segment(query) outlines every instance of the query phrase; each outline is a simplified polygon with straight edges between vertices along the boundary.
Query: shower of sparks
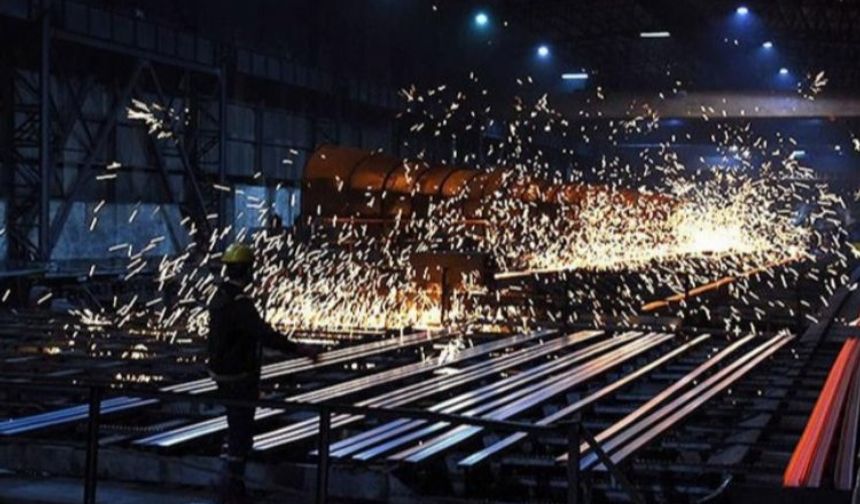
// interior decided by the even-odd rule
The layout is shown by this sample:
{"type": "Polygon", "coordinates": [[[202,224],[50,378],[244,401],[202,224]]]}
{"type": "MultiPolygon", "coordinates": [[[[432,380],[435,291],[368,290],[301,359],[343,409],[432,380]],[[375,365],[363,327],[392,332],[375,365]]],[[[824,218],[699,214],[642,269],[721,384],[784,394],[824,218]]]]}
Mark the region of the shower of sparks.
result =
{"type": "MultiPolygon", "coordinates": [[[[157,103],[153,103],[149,104],[133,98],[131,106],[127,108],[127,115],[128,119],[141,122],[147,126],[149,135],[153,135],[158,139],[169,139],[175,137],[174,125],[184,121],[180,113],[171,108],[167,108],[157,103]]],[[[109,169],[119,167],[118,163],[113,163],[109,169]]],[[[187,109],[183,113],[188,114],[187,109]]]]}
{"type": "MultiPolygon", "coordinates": [[[[402,147],[411,154],[407,168],[431,158],[424,149],[428,139],[447,138],[454,144],[476,131],[483,135],[490,129],[503,132],[474,152],[462,147],[449,153],[455,164],[504,171],[502,185],[467,216],[461,197],[432,201],[424,214],[398,215],[384,232],[352,219],[334,219],[333,225],[300,240],[295,233],[272,233],[262,229],[269,214],[264,201],[246,198],[261,217],[256,229],[215,229],[206,245],[193,241],[176,255],[156,257],[147,254],[165,237],[156,237],[138,251],[130,244],[117,244],[110,249],[128,255],[126,279],[153,269],[158,294],[149,300],[136,297],[101,308],[82,307],[71,310],[79,322],[72,330],[95,332],[124,328],[178,343],[206,335],[208,305],[223,274],[218,252],[232,235],[253,243],[256,253],[255,281],[249,292],[268,321],[285,334],[470,324],[531,326],[546,317],[553,321],[576,320],[583,313],[541,312],[534,306],[493,303],[501,295],[469,276],[454,291],[443,316],[440,288],[427,287],[409,261],[415,253],[461,249],[489,254],[501,272],[554,272],[571,281],[566,300],[575,305],[590,305],[595,322],[606,316],[636,315],[646,303],[701,285],[732,278],[728,293],[736,303],[722,318],[729,330],[742,320],[742,306],[753,306],[754,318],[762,318],[761,302],[776,306],[783,301],[761,301],[747,285],[752,272],[765,272],[768,286],[787,288],[800,278],[799,270],[790,266],[820,254],[834,254],[839,260],[819,278],[829,294],[848,281],[844,274],[847,259],[839,246],[844,202],[794,157],[794,139],[757,137],[751,128],[719,125],[721,111],[702,107],[702,118],[713,123],[712,144],[718,159],[691,166],[683,165],[670,142],[641,149],[637,165],[604,155],[598,165],[559,173],[553,167],[572,164],[576,152],[567,147],[552,157],[539,141],[551,137],[588,144],[598,138],[613,144],[660,129],[660,118],[647,104],[631,110],[633,119],[583,123],[573,120],[592,117],[593,112],[581,112],[579,118],[568,118],[551,107],[545,95],[531,103],[518,97],[506,123],[497,123],[485,91],[473,74],[473,89],[458,92],[442,86],[421,92],[415,87],[401,91],[406,105],[401,117],[411,131],[402,147]],[[627,276],[611,293],[597,293],[588,275],[620,271],[627,276]],[[539,180],[555,185],[572,184],[590,188],[571,200],[550,199],[539,180]],[[771,265],[790,265],[776,271],[771,265]],[[469,219],[485,223],[474,227],[469,219]]],[[[188,120],[171,110],[137,101],[128,110],[128,118],[142,122],[156,138],[174,142],[175,122],[188,120]]],[[[361,195],[370,209],[392,195],[368,192],[361,195]]],[[[148,355],[145,348],[130,348],[123,356],[132,360],[148,355]]],[[[814,79],[812,95],[817,94],[827,81],[821,73],[814,79]]],[[[187,217],[181,224],[191,237],[200,232],[187,217]]],[[[441,359],[459,350],[458,342],[442,351],[441,359]]],[[[605,90],[597,88],[594,102],[605,100],[605,90]]],[[[523,89],[533,85],[529,77],[517,81],[523,89]]],[[[235,188],[217,185],[212,189],[239,193],[235,188]]],[[[341,180],[337,191],[350,191],[341,180]]],[[[678,309],[687,307],[682,296],[678,309]]]]}

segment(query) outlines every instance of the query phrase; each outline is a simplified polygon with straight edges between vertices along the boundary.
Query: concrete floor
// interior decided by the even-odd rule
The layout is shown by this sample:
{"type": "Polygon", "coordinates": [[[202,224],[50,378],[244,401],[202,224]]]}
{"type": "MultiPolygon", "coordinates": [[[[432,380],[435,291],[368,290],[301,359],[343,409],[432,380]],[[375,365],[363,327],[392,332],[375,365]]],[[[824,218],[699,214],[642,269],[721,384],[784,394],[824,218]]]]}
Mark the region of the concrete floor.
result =
{"type": "MultiPolygon", "coordinates": [[[[0,475],[0,504],[81,504],[83,496],[83,486],[79,480],[60,478],[24,478],[20,476],[0,475]]],[[[210,504],[214,502],[213,493],[196,489],[111,482],[100,482],[97,494],[97,502],[107,504],[210,504]]],[[[258,497],[253,501],[261,504],[291,502],[299,503],[304,501],[298,495],[268,495],[258,497]]]]}

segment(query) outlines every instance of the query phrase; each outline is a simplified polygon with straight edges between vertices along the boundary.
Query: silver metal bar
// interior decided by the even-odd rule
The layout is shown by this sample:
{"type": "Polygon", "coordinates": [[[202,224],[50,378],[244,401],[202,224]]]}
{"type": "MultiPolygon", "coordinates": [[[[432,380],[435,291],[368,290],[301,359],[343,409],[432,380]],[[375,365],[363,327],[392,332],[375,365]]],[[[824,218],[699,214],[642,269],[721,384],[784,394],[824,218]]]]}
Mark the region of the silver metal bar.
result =
{"type": "MultiPolygon", "coordinates": [[[[347,382],[336,384],[326,388],[289,397],[286,401],[300,401],[318,402],[384,384],[421,373],[425,373],[459,360],[463,360],[484,354],[514,344],[518,344],[551,334],[549,331],[540,331],[524,335],[518,335],[471,348],[457,354],[450,362],[426,361],[402,366],[347,382]]],[[[176,445],[227,429],[226,415],[218,417],[136,440],[133,444],[167,447],[176,445]]],[[[255,420],[260,420],[281,414],[284,410],[272,408],[258,408],[255,413],[255,420]]]]}
{"type": "MultiPolygon", "coordinates": [[[[643,376],[649,372],[666,363],[702,342],[710,338],[710,335],[702,335],[666,354],[620,379],[606,386],[582,399],[571,404],[552,414],[537,421],[537,425],[549,425],[563,418],[573,414],[588,405],[600,399],[643,376]]],[[[508,436],[477,452],[461,460],[458,465],[466,467],[474,466],[492,455],[501,451],[528,437],[525,432],[519,432],[508,436]]]]}
{"type": "MultiPolygon", "coordinates": [[[[335,364],[384,352],[437,340],[450,335],[445,332],[422,332],[414,334],[335,350],[321,354],[319,361],[315,363],[312,359],[304,357],[285,360],[263,366],[261,376],[262,381],[299,372],[335,364]]],[[[87,419],[88,405],[82,404],[46,413],[10,419],[0,424],[0,435],[12,435],[87,419]]],[[[101,413],[106,414],[138,408],[157,403],[156,399],[145,399],[125,396],[102,401],[101,413]]],[[[197,394],[214,391],[217,387],[211,378],[204,378],[183,383],[162,387],[159,391],[197,394]]]]}
{"type": "MultiPolygon", "coordinates": [[[[683,396],[678,398],[662,410],[652,414],[651,418],[643,419],[637,428],[631,429],[621,442],[640,432],[647,424],[657,422],[650,429],[638,436],[625,446],[610,456],[613,463],[618,464],[628,456],[677,423],[711,398],[724,390],[790,341],[794,339],[793,335],[787,336],[776,336],[759,346],[696,387],[683,396]],[[668,414],[674,409],[678,409],[674,413],[668,414]]],[[[601,464],[596,470],[605,470],[605,466],[601,464]]]]}
{"type": "MultiPolygon", "coordinates": [[[[263,366],[261,373],[261,379],[265,380],[280,377],[285,375],[318,368],[378,354],[388,350],[405,348],[438,340],[453,334],[444,330],[436,332],[424,332],[381,340],[322,353],[317,361],[306,357],[295,358],[263,366]]],[[[165,387],[165,391],[200,393],[214,391],[217,387],[214,381],[209,377],[180,386],[173,386],[165,387]]]]}
{"type": "MultiPolygon", "coordinates": [[[[0,435],[13,435],[53,425],[87,419],[89,407],[85,405],[78,405],[70,408],[14,419],[10,419],[0,423],[0,435]]],[[[118,397],[101,402],[101,415],[134,407],[137,403],[150,404],[158,401],[152,399],[143,399],[131,397],[118,397]]]]}
{"type": "MultiPolygon", "coordinates": [[[[624,343],[641,333],[631,333],[627,338],[616,338],[587,347],[579,351],[495,383],[490,384],[475,391],[470,391],[430,407],[428,411],[452,414],[532,380],[537,379],[575,364],[612,347],[606,343],[624,343]]],[[[356,460],[368,460],[409,442],[426,436],[448,426],[447,422],[436,422],[413,433],[404,435],[354,455],[356,460]]],[[[519,389],[505,396],[462,413],[466,416],[475,416],[501,405],[509,403],[518,398],[546,387],[566,376],[562,374],[519,389]]],[[[362,447],[374,445],[407,430],[425,425],[426,421],[416,420],[403,427],[363,442],[352,445],[351,450],[342,450],[338,452],[355,451],[362,447]]],[[[600,358],[604,360],[618,354],[609,353],[600,358]]],[[[640,340],[631,343],[631,347],[644,343],[640,340]]]]}
{"type": "MultiPolygon", "coordinates": [[[[760,352],[762,347],[756,347],[721,369],[701,383],[697,384],[691,389],[654,412],[631,425],[611,439],[604,442],[602,438],[596,440],[601,442],[601,446],[607,453],[611,453],[651,424],[672,413],[672,410],[681,406],[697,394],[705,391],[706,387],[716,382],[720,378],[738,367],[760,352]]],[[[598,462],[595,454],[591,453],[582,458],[582,462],[584,469],[598,462]]]]}
{"type": "MultiPolygon", "coordinates": [[[[629,414],[596,436],[596,440],[601,443],[618,432],[624,429],[675,393],[694,381],[699,377],[739,348],[754,338],[753,334],[749,335],[734,342],[703,363],[629,414]]],[[[585,452],[588,448],[584,443],[581,447],[581,451],[585,452]]],[[[562,455],[558,460],[562,461],[566,459],[566,455],[562,455]]]]}
{"type": "MultiPolygon", "coordinates": [[[[514,365],[551,353],[561,347],[554,348],[556,344],[570,345],[602,335],[602,331],[582,331],[572,335],[557,339],[550,343],[523,350],[520,354],[510,358],[501,358],[477,364],[482,369],[476,372],[465,373],[461,376],[456,375],[439,377],[417,384],[408,390],[409,394],[404,396],[399,390],[357,402],[356,406],[395,407],[423,398],[428,397],[486,376],[496,373],[514,365]]],[[[318,421],[316,417],[255,436],[255,449],[264,450],[310,437],[316,434],[318,421]]],[[[340,427],[362,419],[361,415],[344,415],[333,420],[333,427],[340,427]]]]}
{"type": "Polygon", "coordinates": [[[370,439],[379,434],[411,422],[409,419],[402,418],[394,421],[383,424],[371,429],[345,439],[333,444],[332,447],[332,457],[342,457],[352,452],[354,450],[346,450],[357,443],[361,443],[368,439],[370,439]]]}
{"type": "MultiPolygon", "coordinates": [[[[636,332],[630,332],[585,348],[555,360],[534,367],[525,372],[465,393],[432,406],[429,411],[445,411],[449,407],[462,404],[464,407],[507,390],[512,386],[541,376],[601,351],[621,344],[641,334],[636,332]]],[[[361,447],[371,445],[386,437],[378,437],[389,429],[397,429],[404,424],[413,422],[407,419],[399,419],[343,440],[336,444],[335,450],[336,456],[341,457],[356,451],[346,449],[347,446],[354,445],[361,442],[361,447]]],[[[469,379],[468,373],[462,373],[461,378],[465,375],[469,379]]],[[[534,358],[520,360],[526,362],[534,358]]],[[[492,369],[493,373],[500,369],[492,369]]],[[[516,364],[511,362],[506,364],[516,364]]]]}
{"type": "MultiPolygon", "coordinates": [[[[534,406],[550,397],[565,391],[578,384],[659,345],[673,337],[673,335],[663,335],[644,345],[630,344],[613,352],[613,357],[605,356],[593,362],[588,362],[580,366],[560,379],[554,379],[537,394],[530,395],[483,415],[484,418],[498,420],[506,419],[518,413],[534,406]]],[[[389,456],[388,460],[398,461],[419,462],[435,454],[459,443],[481,431],[483,429],[474,429],[467,426],[459,426],[422,444],[389,456]]]]}

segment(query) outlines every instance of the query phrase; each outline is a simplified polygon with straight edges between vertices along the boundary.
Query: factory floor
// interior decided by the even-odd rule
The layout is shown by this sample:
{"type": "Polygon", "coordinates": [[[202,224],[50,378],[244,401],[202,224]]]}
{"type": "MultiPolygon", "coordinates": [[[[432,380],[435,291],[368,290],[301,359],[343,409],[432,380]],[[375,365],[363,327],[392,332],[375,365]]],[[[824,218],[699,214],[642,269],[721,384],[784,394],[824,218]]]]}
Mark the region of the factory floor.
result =
{"type": "MultiPolygon", "coordinates": [[[[78,504],[82,501],[83,487],[79,480],[63,478],[25,478],[17,475],[11,476],[0,474],[0,504],[78,504]]],[[[155,502],[159,504],[214,504],[213,493],[195,489],[112,482],[100,482],[97,495],[97,502],[107,504],[151,504],[155,502]]],[[[277,494],[279,495],[256,496],[252,502],[263,504],[271,504],[287,502],[296,503],[304,502],[301,496],[295,495],[277,494]]]]}

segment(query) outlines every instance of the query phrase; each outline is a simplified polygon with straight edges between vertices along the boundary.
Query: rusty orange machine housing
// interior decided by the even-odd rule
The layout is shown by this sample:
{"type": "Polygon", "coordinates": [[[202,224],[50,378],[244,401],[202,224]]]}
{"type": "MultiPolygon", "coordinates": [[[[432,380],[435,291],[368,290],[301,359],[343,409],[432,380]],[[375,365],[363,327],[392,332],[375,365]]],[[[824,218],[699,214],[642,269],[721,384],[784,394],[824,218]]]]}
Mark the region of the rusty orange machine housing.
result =
{"type": "MultiPolygon", "coordinates": [[[[302,214],[300,225],[313,227],[351,223],[366,224],[370,227],[393,225],[397,219],[404,220],[428,215],[429,206],[444,199],[453,204],[446,208],[461,213],[460,219],[467,225],[486,226],[482,210],[504,184],[506,169],[483,170],[417,161],[408,161],[389,155],[354,148],[324,145],[316,151],[306,165],[302,181],[302,214]]],[[[637,191],[612,189],[607,186],[576,184],[553,184],[536,177],[529,180],[518,180],[504,188],[509,196],[542,207],[549,211],[563,207],[575,216],[576,210],[593,198],[611,198],[622,208],[647,202],[642,208],[671,208],[672,199],[657,195],[644,195],[637,191]]],[[[491,278],[493,260],[485,254],[458,250],[414,254],[411,261],[418,275],[419,283],[455,287],[466,274],[476,275],[479,282],[491,278]]]]}
{"type": "MultiPolygon", "coordinates": [[[[306,224],[313,220],[340,219],[360,219],[365,222],[384,222],[398,217],[404,219],[425,214],[432,202],[445,199],[457,199],[453,209],[461,211],[464,219],[478,220],[482,217],[481,210],[489,199],[503,186],[506,169],[485,170],[441,164],[435,165],[422,161],[412,162],[385,154],[353,148],[324,145],[316,151],[306,165],[302,182],[302,215],[306,224]]],[[[633,205],[646,200],[659,203],[658,207],[668,207],[672,205],[670,198],[658,195],[644,195],[637,191],[611,189],[607,186],[578,184],[554,184],[536,177],[527,181],[518,180],[514,186],[508,188],[512,196],[526,202],[575,208],[595,197],[617,198],[619,205],[633,205]]]]}

